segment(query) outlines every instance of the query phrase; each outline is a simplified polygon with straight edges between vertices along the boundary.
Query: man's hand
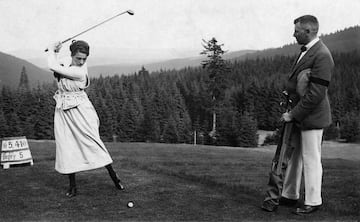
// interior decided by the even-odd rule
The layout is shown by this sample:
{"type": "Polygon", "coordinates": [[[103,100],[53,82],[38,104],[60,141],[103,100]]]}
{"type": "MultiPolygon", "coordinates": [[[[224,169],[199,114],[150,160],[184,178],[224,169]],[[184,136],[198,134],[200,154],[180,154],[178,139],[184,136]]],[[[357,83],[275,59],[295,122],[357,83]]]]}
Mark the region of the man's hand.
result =
{"type": "Polygon", "coordinates": [[[288,122],[289,122],[293,119],[292,118],[291,112],[286,112],[282,114],[281,121],[288,122]]]}

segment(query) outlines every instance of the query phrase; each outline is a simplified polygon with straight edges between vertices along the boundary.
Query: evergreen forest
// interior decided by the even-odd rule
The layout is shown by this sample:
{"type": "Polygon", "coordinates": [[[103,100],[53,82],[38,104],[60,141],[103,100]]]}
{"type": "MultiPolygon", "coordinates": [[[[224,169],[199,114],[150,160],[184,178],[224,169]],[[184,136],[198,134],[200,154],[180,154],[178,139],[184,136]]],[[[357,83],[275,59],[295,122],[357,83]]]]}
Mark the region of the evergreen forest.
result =
{"type": "MultiPolygon", "coordinates": [[[[198,144],[206,144],[249,147],[257,146],[257,130],[266,130],[275,131],[281,127],[279,120],[281,114],[285,110],[278,104],[285,99],[282,93],[295,56],[276,56],[265,58],[249,59],[241,61],[224,61],[227,68],[222,70],[221,86],[218,90],[215,107],[211,72],[199,63],[199,67],[188,67],[178,70],[161,70],[151,73],[144,67],[137,72],[127,75],[92,78],[90,86],[86,91],[100,118],[100,135],[104,141],[112,141],[180,143],[193,143],[195,139],[198,144]],[[213,129],[213,112],[216,112],[216,139],[209,134],[213,129]]],[[[25,136],[29,139],[54,139],[53,128],[53,118],[55,106],[53,95],[56,90],[56,82],[40,84],[34,88],[29,88],[27,70],[23,68],[17,89],[6,86],[2,87],[0,95],[0,137],[25,136]]],[[[348,142],[360,141],[360,52],[355,50],[347,53],[333,53],[335,64],[335,69],[329,89],[329,93],[332,109],[333,124],[325,130],[325,140],[342,140],[348,142]]]]}

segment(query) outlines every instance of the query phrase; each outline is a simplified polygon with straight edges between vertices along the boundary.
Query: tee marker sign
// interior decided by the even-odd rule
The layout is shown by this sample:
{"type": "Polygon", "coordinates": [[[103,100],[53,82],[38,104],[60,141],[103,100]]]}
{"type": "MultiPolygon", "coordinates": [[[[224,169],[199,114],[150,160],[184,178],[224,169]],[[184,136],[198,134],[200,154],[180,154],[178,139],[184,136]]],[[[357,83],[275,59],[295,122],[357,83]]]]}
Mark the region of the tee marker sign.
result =
{"type": "Polygon", "coordinates": [[[31,154],[26,137],[6,137],[8,138],[3,138],[1,139],[2,143],[1,144],[1,158],[0,162],[4,169],[8,169],[11,165],[30,163],[30,165],[33,165],[33,160],[31,154]]]}

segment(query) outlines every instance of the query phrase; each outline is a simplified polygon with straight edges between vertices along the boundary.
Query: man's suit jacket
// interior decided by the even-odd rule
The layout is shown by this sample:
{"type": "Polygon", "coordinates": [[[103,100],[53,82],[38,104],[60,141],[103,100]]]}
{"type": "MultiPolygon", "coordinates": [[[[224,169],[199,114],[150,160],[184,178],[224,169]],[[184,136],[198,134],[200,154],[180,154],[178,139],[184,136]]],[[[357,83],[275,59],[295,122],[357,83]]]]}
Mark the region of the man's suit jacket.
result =
{"type": "Polygon", "coordinates": [[[331,78],[334,66],[333,58],[329,50],[320,39],[318,42],[309,49],[299,62],[294,64],[288,82],[287,90],[293,102],[293,107],[291,111],[291,114],[302,130],[321,129],[330,125],[331,123],[331,114],[330,105],[327,92],[328,92],[328,88],[331,78]],[[310,69],[310,72],[308,78],[308,84],[303,96],[297,93],[298,76],[302,71],[310,69]]]}

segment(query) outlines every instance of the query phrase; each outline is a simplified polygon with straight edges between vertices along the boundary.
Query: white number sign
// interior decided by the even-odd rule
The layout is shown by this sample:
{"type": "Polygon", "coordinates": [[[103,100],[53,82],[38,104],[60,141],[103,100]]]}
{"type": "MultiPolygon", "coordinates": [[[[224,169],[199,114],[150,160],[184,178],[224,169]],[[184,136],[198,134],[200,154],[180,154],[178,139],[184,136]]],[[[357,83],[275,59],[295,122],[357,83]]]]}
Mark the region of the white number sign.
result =
{"type": "Polygon", "coordinates": [[[10,165],[26,163],[31,163],[29,164],[33,165],[33,162],[31,154],[28,143],[26,137],[11,137],[7,138],[3,138],[2,140],[1,149],[1,157],[0,161],[4,168],[6,169],[10,167],[10,165]]]}

